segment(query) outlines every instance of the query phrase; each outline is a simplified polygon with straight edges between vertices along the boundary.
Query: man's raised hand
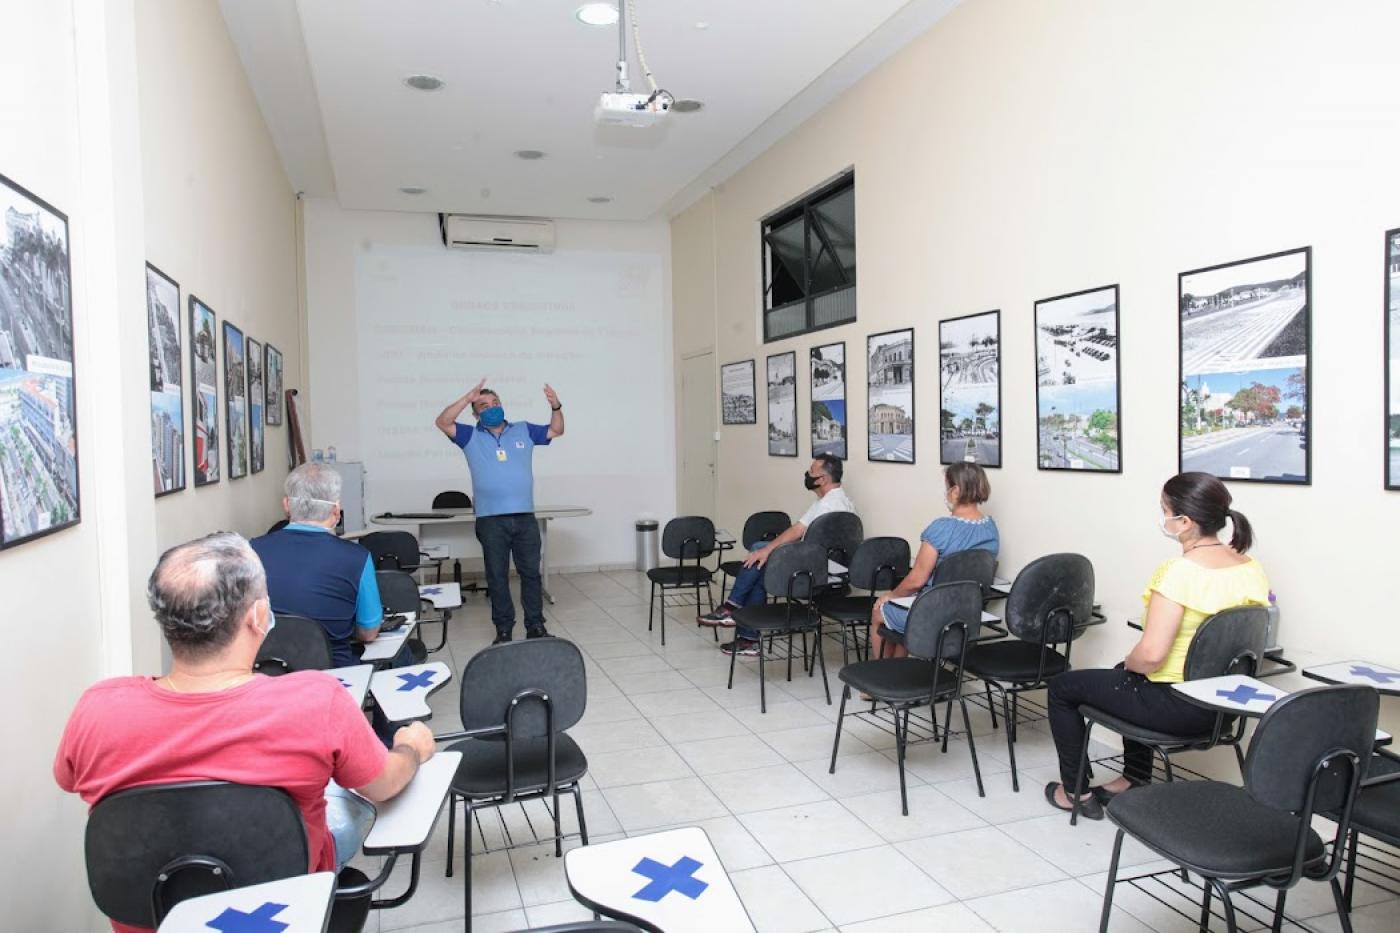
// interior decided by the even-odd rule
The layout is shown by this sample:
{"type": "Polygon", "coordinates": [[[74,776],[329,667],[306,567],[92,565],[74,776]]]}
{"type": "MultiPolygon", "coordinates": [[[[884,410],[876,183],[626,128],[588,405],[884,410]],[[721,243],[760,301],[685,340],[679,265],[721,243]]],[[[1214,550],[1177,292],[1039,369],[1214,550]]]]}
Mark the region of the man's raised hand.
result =
{"type": "Polygon", "coordinates": [[[544,384],[544,393],[548,403],[552,409],[560,406],[558,396],[554,389],[548,384],[544,384]]]}

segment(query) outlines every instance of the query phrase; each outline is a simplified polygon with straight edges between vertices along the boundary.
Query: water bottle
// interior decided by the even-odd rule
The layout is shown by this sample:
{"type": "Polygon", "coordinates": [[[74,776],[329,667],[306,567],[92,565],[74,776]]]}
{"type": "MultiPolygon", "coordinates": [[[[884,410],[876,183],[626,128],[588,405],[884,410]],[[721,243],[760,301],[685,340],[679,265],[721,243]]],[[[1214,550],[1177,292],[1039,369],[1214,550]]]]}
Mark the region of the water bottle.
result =
{"type": "Polygon", "coordinates": [[[337,462],[337,451],[335,445],[330,445],[326,450],[326,462],[331,463],[337,462]]]}
{"type": "Polygon", "coordinates": [[[324,454],[321,448],[313,448],[312,455],[312,463],[324,463],[324,454]]]}

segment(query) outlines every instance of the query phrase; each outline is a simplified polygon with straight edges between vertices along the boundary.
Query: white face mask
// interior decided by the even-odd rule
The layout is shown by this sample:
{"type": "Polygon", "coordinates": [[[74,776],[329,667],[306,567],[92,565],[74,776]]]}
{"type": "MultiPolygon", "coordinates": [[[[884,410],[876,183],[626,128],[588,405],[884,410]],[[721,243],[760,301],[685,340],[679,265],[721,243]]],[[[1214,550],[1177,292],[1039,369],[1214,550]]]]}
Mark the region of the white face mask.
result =
{"type": "Polygon", "coordinates": [[[1167,522],[1182,517],[1180,516],[1173,516],[1169,517],[1165,515],[1159,515],[1159,528],[1163,535],[1173,540],[1179,540],[1179,533],[1170,531],[1167,527],[1167,522]]]}
{"type": "Polygon", "coordinates": [[[266,629],[261,633],[264,639],[268,636],[275,627],[276,623],[275,616],[270,607],[270,601],[268,605],[267,624],[266,629]]]}

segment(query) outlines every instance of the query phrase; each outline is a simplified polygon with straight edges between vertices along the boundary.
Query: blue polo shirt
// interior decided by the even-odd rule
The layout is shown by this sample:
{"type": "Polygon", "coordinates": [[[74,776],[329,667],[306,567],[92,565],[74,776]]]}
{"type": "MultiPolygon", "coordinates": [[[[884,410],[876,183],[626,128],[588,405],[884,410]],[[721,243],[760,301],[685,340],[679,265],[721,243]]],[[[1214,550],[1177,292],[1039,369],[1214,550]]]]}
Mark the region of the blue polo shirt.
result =
{"type": "Polygon", "coordinates": [[[453,442],[463,450],[472,476],[474,511],[478,517],[534,512],[532,457],[534,447],[550,444],[547,425],[507,422],[500,434],[458,423],[455,427],[453,442]]]}

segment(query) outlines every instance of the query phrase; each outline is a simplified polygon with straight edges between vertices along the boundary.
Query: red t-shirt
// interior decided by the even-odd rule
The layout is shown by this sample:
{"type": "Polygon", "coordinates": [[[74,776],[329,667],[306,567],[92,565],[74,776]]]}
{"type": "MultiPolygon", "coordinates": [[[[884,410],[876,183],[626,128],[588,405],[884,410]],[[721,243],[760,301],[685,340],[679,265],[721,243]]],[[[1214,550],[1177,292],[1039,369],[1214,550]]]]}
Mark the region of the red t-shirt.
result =
{"type": "Polygon", "coordinates": [[[384,770],[388,752],[339,680],[322,672],[311,671],[272,677],[260,675],[234,688],[208,693],[176,693],[145,677],[119,677],[100,682],[83,693],[69,719],[53,765],[58,785],[92,805],[114,792],[141,785],[209,780],[278,787],[288,792],[300,808],[308,833],[311,871],[335,870],[334,843],[326,825],[324,791],[331,778],[348,789],[366,785],[384,770]]]}

